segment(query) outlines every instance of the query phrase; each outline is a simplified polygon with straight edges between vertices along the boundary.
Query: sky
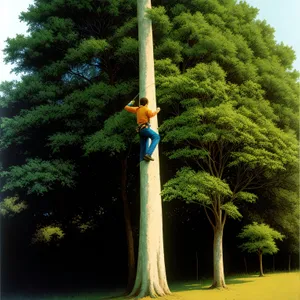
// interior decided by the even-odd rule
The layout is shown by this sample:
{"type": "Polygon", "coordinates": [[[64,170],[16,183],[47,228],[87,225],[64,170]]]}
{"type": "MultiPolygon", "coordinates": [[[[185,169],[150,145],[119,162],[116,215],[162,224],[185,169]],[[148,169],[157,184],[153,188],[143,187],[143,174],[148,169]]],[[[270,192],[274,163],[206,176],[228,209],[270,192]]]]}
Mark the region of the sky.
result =
{"type": "MultiPolygon", "coordinates": [[[[296,70],[300,71],[300,36],[299,32],[300,24],[300,0],[246,0],[250,5],[259,9],[258,19],[265,20],[269,25],[275,29],[275,39],[278,43],[282,42],[295,50],[297,58],[293,65],[296,70]]],[[[16,34],[26,34],[27,27],[26,24],[19,21],[19,16],[22,11],[26,11],[29,5],[33,4],[34,0],[1,0],[0,5],[0,75],[0,81],[19,79],[19,75],[11,74],[12,65],[7,65],[3,62],[4,56],[2,51],[6,45],[5,41],[8,37],[12,38],[16,36],[16,34]]]]}

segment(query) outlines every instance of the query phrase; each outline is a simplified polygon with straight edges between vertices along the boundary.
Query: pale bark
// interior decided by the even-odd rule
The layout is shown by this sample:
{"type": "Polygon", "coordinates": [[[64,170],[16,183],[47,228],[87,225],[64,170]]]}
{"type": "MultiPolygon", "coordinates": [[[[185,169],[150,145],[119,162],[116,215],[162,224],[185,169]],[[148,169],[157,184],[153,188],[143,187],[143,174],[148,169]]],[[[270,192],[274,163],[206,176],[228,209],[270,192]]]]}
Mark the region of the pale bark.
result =
{"type": "Polygon", "coordinates": [[[261,277],[264,276],[263,272],[263,268],[262,255],[262,251],[259,251],[258,253],[259,259],[260,273],[259,277],[260,275],[261,277]]]}
{"type": "MultiPolygon", "coordinates": [[[[140,166],[140,227],[137,274],[134,287],[129,296],[136,296],[136,298],[140,298],[148,296],[154,297],[163,296],[171,293],[169,289],[166,276],[164,254],[163,237],[161,191],[158,146],[153,154],[154,161],[149,162],[141,161],[140,166]]],[[[156,107],[156,105],[153,47],[152,28],[151,21],[145,17],[146,8],[151,8],[151,0],[138,0],[138,7],[139,53],[139,62],[140,80],[139,84],[140,88],[140,97],[147,97],[149,100],[149,108],[154,111],[156,107]]],[[[151,128],[157,132],[157,117],[155,116],[151,121],[151,128]]]]}
{"type": "Polygon", "coordinates": [[[224,226],[221,224],[217,224],[214,228],[214,232],[213,251],[213,264],[214,276],[213,283],[211,287],[212,288],[224,288],[226,287],[224,274],[223,251],[223,247],[222,243],[223,237],[223,232],[224,226]]]}

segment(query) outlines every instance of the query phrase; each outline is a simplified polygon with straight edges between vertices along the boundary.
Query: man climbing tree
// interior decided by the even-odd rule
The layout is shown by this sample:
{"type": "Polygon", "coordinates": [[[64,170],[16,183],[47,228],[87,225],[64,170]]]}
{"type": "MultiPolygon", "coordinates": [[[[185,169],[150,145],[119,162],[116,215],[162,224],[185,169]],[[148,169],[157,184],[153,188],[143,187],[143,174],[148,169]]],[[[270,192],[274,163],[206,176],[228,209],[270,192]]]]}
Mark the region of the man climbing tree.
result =
{"type": "MultiPolygon", "coordinates": [[[[141,161],[140,166],[140,220],[139,243],[136,280],[132,291],[129,296],[135,296],[136,298],[163,296],[170,293],[167,281],[166,275],[164,255],[162,213],[160,174],[159,163],[158,146],[153,154],[155,161],[150,164],[145,161],[141,161]]],[[[155,80],[154,71],[153,39],[152,36],[152,24],[150,19],[146,15],[146,9],[151,8],[151,0],[137,0],[138,20],[139,52],[139,80],[140,98],[147,97],[149,100],[149,107],[152,111],[156,111],[156,98],[154,80],[155,80]]],[[[157,117],[154,117],[151,122],[152,128],[157,129],[157,117]]]]}
{"type": "Polygon", "coordinates": [[[137,123],[138,125],[137,130],[140,136],[140,161],[145,160],[147,161],[154,160],[151,156],[160,140],[160,135],[150,128],[150,118],[156,116],[160,110],[159,106],[153,113],[148,107],[148,99],[144,97],[140,99],[140,107],[132,107],[134,100],[133,100],[124,108],[129,112],[137,114],[137,123]],[[151,139],[151,143],[152,144],[148,145],[149,137],[151,139]]]}

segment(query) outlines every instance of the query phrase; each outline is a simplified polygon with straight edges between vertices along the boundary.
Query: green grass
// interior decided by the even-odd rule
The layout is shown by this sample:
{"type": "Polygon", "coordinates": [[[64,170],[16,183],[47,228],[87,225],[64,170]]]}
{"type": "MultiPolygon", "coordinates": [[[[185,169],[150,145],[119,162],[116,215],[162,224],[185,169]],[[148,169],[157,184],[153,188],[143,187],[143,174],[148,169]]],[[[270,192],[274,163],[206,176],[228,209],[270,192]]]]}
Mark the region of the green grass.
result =
{"type": "MultiPolygon", "coordinates": [[[[230,276],[226,278],[227,289],[220,290],[216,289],[208,289],[211,284],[211,280],[203,280],[196,282],[183,282],[170,284],[170,288],[173,294],[158,299],[165,300],[249,300],[300,300],[300,272],[292,272],[290,273],[282,273],[266,274],[265,277],[260,277],[256,275],[246,275],[230,276]]],[[[120,300],[125,299],[125,297],[118,297],[115,291],[110,293],[86,293],[82,295],[78,294],[65,296],[46,296],[32,297],[34,298],[18,296],[3,298],[1,300],[71,300],[99,300],[103,299],[120,300]]],[[[146,297],[142,300],[151,299],[150,297],[146,297]]]]}

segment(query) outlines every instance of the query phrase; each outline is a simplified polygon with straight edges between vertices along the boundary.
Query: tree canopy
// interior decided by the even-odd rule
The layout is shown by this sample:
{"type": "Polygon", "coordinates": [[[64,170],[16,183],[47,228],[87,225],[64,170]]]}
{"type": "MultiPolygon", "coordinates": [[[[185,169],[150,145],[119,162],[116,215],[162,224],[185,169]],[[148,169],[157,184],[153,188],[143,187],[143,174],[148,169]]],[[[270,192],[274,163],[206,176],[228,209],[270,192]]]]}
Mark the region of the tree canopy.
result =
{"type": "Polygon", "coordinates": [[[272,254],[276,253],[279,249],[276,245],[275,240],[281,240],[285,237],[283,235],[266,224],[262,223],[263,224],[258,224],[257,222],[253,222],[253,224],[247,225],[243,228],[241,233],[237,236],[245,241],[240,246],[242,250],[251,253],[256,253],[260,252],[263,254],[272,254]]]}

